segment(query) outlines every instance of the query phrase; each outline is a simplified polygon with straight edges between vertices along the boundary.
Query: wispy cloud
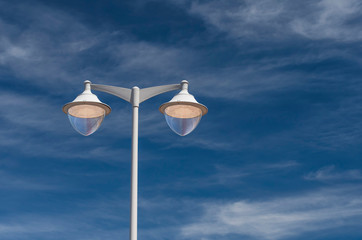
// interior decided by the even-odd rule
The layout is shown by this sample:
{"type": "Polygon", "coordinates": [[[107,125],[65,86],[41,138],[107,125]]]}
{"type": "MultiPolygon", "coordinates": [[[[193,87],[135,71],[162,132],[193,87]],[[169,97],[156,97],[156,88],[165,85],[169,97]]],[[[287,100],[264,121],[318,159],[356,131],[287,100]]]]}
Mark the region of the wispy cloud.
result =
{"type": "Polygon", "coordinates": [[[159,190],[161,189],[165,191],[169,190],[182,191],[190,189],[190,186],[193,186],[193,189],[200,189],[207,190],[215,188],[213,187],[233,188],[241,186],[248,183],[248,178],[253,177],[263,178],[272,175],[293,171],[299,167],[299,163],[295,161],[283,161],[270,164],[247,164],[240,166],[229,167],[228,165],[222,165],[221,163],[213,166],[208,166],[209,170],[207,175],[198,175],[194,177],[186,176],[182,176],[176,180],[176,178],[171,182],[163,182],[155,186],[147,187],[147,190],[151,191],[156,189],[159,190]]]}
{"type": "MultiPolygon", "coordinates": [[[[326,104],[321,104],[320,106],[316,106],[316,109],[321,109],[316,114],[307,119],[301,124],[301,128],[297,130],[298,141],[302,141],[305,144],[314,147],[328,149],[339,149],[345,146],[354,146],[361,143],[362,127],[357,120],[362,114],[362,109],[358,107],[360,100],[360,96],[355,96],[351,97],[345,98],[339,102],[339,104],[334,107],[332,111],[326,107],[326,104]]],[[[348,87],[361,87],[357,84],[352,84],[348,87]]]]}
{"type": "Polygon", "coordinates": [[[1,2],[2,9],[11,9],[14,14],[24,16],[29,22],[22,24],[16,21],[12,21],[4,17],[0,17],[0,26],[2,30],[2,35],[0,39],[0,65],[3,71],[38,87],[56,93],[64,90],[58,86],[66,82],[68,88],[76,86],[86,79],[102,81],[106,80],[108,84],[114,84],[118,85],[123,83],[124,87],[131,87],[135,85],[139,85],[141,80],[142,87],[148,87],[153,85],[154,77],[158,77],[158,84],[182,81],[186,69],[197,59],[190,50],[137,40],[121,31],[98,30],[91,28],[75,17],[63,11],[47,7],[38,3],[32,6],[26,3],[16,4],[8,4],[1,2]],[[103,70],[99,68],[102,61],[110,64],[102,64],[103,70]],[[130,72],[134,77],[129,77],[130,72]]]}
{"type": "MultiPolygon", "coordinates": [[[[64,99],[70,102],[81,90],[81,82],[90,77],[95,82],[129,87],[140,84],[144,87],[161,84],[175,83],[184,78],[189,78],[191,92],[205,99],[222,99],[227,101],[270,102],[270,93],[287,93],[298,88],[303,88],[308,91],[308,79],[314,78],[329,79],[334,82],[340,81],[333,72],[323,73],[302,73],[297,70],[281,71],[280,68],[290,68],[295,65],[314,64],[332,57],[341,57],[349,59],[354,57],[342,51],[334,50],[318,53],[298,54],[290,56],[277,56],[273,54],[260,58],[238,61],[231,66],[225,64],[208,66],[203,59],[218,61],[222,52],[216,56],[205,50],[135,40],[121,32],[97,31],[84,24],[78,19],[65,12],[48,8],[44,6],[30,7],[24,13],[25,6],[14,5],[12,10],[18,14],[25,14],[31,24],[24,26],[4,19],[0,20],[4,31],[0,43],[0,64],[18,78],[13,80],[20,83],[25,81],[42,89],[52,96],[67,93],[64,99]],[[98,61],[93,62],[94,58],[88,58],[88,53],[111,62],[104,70],[100,69],[98,61]],[[54,35],[54,31],[62,36],[61,41],[54,35]]],[[[0,141],[5,145],[21,144],[21,138],[10,138],[9,135],[17,135],[13,126],[23,129],[52,132],[54,135],[67,133],[53,126],[63,126],[71,129],[60,111],[60,106],[56,106],[59,115],[54,113],[55,107],[44,103],[46,97],[21,96],[4,92],[3,106],[9,104],[14,110],[2,115],[6,120],[12,123],[11,127],[3,131],[0,141]],[[44,112],[48,113],[44,119],[44,112]]],[[[276,18],[284,13],[289,6],[285,1],[276,4],[272,1],[262,1],[258,3],[246,1],[243,5],[236,2],[226,4],[221,2],[193,3],[191,13],[200,15],[202,11],[211,11],[216,11],[214,18],[219,19],[230,11],[230,21],[255,24],[258,20],[272,23],[271,19],[276,18]],[[232,20],[237,17],[243,20],[232,20]]],[[[355,142],[359,137],[360,130],[357,124],[346,125],[346,121],[332,112],[326,111],[321,118],[313,117],[302,121],[311,123],[302,125],[303,129],[296,129],[298,137],[305,143],[313,145],[337,145],[336,137],[342,137],[347,144],[355,142]],[[327,115],[336,120],[327,124],[320,120],[327,115]]],[[[228,117],[209,110],[215,115],[221,115],[205,128],[197,137],[181,140],[171,147],[199,146],[208,149],[217,149],[232,150],[255,146],[273,139],[284,139],[289,142],[290,132],[280,133],[258,140],[251,144],[249,135],[241,132],[234,132],[238,137],[221,136],[206,129],[223,129],[222,122],[228,117]]],[[[101,129],[106,133],[117,131],[121,138],[129,138],[130,119],[124,116],[129,116],[129,110],[125,107],[107,117],[101,129]]],[[[142,130],[142,136],[151,137],[162,129],[169,131],[160,115],[155,108],[153,113],[142,110],[142,126],[151,126],[142,130]]],[[[240,53],[239,60],[252,53],[241,46],[235,46],[240,53]]],[[[318,87],[323,88],[329,85],[328,81],[319,82],[318,87]]],[[[354,108],[347,115],[359,115],[354,108]]],[[[54,146],[43,151],[57,150],[54,143],[54,146]]],[[[269,46],[262,51],[270,51],[274,48],[269,46]]],[[[169,141],[168,137],[154,141],[169,141]]],[[[232,29],[244,29],[237,25],[232,29]]],[[[200,125],[207,125],[204,119],[200,125]]],[[[353,85],[349,81],[343,85],[353,85]]],[[[260,54],[257,50],[252,56],[260,54]]]]}
{"type": "Polygon", "coordinates": [[[288,39],[294,35],[298,35],[310,39],[331,39],[339,41],[359,41],[362,37],[362,32],[358,27],[359,14],[361,7],[360,2],[355,0],[341,1],[320,0],[318,1],[305,1],[301,3],[285,1],[266,0],[260,1],[247,1],[234,1],[222,2],[218,1],[198,2],[193,2],[190,9],[190,13],[197,15],[204,19],[207,23],[220,31],[228,33],[233,37],[240,37],[247,38],[254,37],[276,39],[288,39]]]}
{"type": "Polygon", "coordinates": [[[216,1],[211,1],[202,3],[200,2],[192,2],[190,13],[202,17],[205,21],[207,23],[219,30],[227,33],[234,37],[253,37],[260,34],[260,30],[266,31],[264,35],[273,33],[275,37],[278,32],[277,29],[282,22],[282,15],[285,10],[285,1],[276,1],[264,0],[262,1],[230,1],[226,2],[216,1]]]}
{"type": "MultiPolygon", "coordinates": [[[[205,59],[217,62],[220,56],[203,49],[186,47],[182,45],[170,45],[137,40],[132,36],[121,31],[101,31],[93,29],[83,23],[78,19],[62,11],[49,8],[42,5],[29,6],[24,3],[17,5],[11,5],[12,11],[17,14],[25,16],[31,24],[23,25],[0,18],[0,23],[4,31],[0,43],[0,63],[4,70],[20,79],[54,94],[59,94],[80,85],[82,81],[89,78],[95,82],[119,85],[126,87],[137,85],[141,87],[148,87],[157,84],[167,84],[177,82],[185,78],[189,79],[194,89],[200,89],[199,94],[210,97],[217,93],[219,98],[236,99],[249,99],[256,94],[284,89],[296,85],[301,77],[294,73],[286,73],[280,74],[272,69],[287,63],[291,59],[259,59],[253,62],[242,62],[236,66],[216,66],[208,67],[205,59]],[[99,61],[104,61],[110,64],[100,69],[99,61]],[[273,70],[273,77],[269,72],[273,70]]],[[[266,17],[264,10],[276,5],[271,3],[260,3],[260,6],[249,6],[256,11],[262,11],[259,15],[266,17]]],[[[221,10],[213,5],[209,7],[214,11],[221,10]]],[[[252,22],[259,17],[249,17],[252,22]]],[[[222,8],[233,8],[229,4],[222,8]]],[[[208,6],[200,5],[199,8],[208,6]]],[[[2,3],[7,10],[6,4],[2,3]]],[[[199,5],[195,3],[194,8],[199,5]]]]}
{"type": "Polygon", "coordinates": [[[360,170],[359,169],[343,170],[339,170],[333,165],[330,166],[327,166],[320,169],[316,171],[308,173],[304,178],[308,180],[325,181],[348,180],[361,180],[362,178],[362,174],[360,170]]]}
{"type": "Polygon", "coordinates": [[[245,181],[245,179],[251,176],[257,176],[259,177],[278,172],[278,173],[287,171],[291,171],[298,167],[299,163],[295,161],[280,161],[282,162],[277,162],[269,164],[265,163],[266,164],[246,164],[241,167],[234,168],[221,165],[216,165],[215,168],[216,172],[208,177],[208,179],[199,179],[195,181],[194,186],[198,186],[196,182],[203,183],[207,185],[222,185],[226,186],[231,185],[238,185],[245,181]]]}
{"type": "Polygon", "coordinates": [[[61,189],[62,187],[56,184],[47,183],[45,183],[39,179],[21,176],[13,176],[8,173],[4,171],[0,171],[0,180],[1,184],[0,188],[3,189],[14,191],[19,190],[40,191],[52,191],[61,189]]]}
{"type": "Polygon", "coordinates": [[[317,191],[289,197],[283,197],[262,201],[240,201],[228,203],[210,203],[204,205],[204,214],[197,221],[182,228],[182,233],[186,238],[195,237],[209,239],[214,239],[213,236],[221,237],[230,234],[234,234],[251,237],[253,239],[285,239],[289,237],[300,236],[308,232],[328,230],[345,227],[357,227],[362,218],[362,209],[361,193],[358,189],[359,187],[340,187],[332,189],[321,189],[317,191]]]}
{"type": "Polygon", "coordinates": [[[0,145],[9,149],[17,149],[17,152],[28,156],[45,157],[49,157],[53,158],[60,157],[64,159],[74,158],[85,159],[95,159],[112,162],[122,160],[117,156],[128,155],[123,153],[124,149],[120,148],[116,149],[100,144],[95,144],[96,139],[88,138],[82,138],[75,134],[65,114],[61,111],[60,107],[53,102],[49,101],[45,96],[36,96],[2,91],[0,95],[1,118],[3,127],[0,131],[0,145]],[[81,147],[84,142],[88,142],[92,146],[90,150],[81,147]],[[37,137],[46,133],[47,137],[41,138],[37,137]],[[64,142],[63,137],[68,139],[64,142]],[[79,148],[75,152],[74,148],[79,148]]]}
{"type": "Polygon", "coordinates": [[[119,238],[119,236],[128,236],[128,229],[120,228],[118,224],[128,221],[128,215],[118,213],[127,212],[128,205],[125,205],[120,198],[113,198],[105,199],[100,198],[90,201],[79,200],[72,203],[71,211],[65,211],[57,212],[51,211],[47,212],[39,211],[27,214],[12,213],[4,218],[0,218],[0,237],[5,239],[56,239],[55,234],[59,234],[64,238],[70,238],[78,240],[85,239],[89,239],[93,240],[100,239],[110,239],[119,238]],[[107,222],[107,227],[101,224],[107,222]],[[123,209],[123,205],[127,206],[123,209]]]}
{"type": "Polygon", "coordinates": [[[58,225],[50,223],[49,222],[44,220],[45,221],[35,223],[31,223],[31,222],[20,224],[22,223],[13,224],[15,223],[8,224],[4,223],[0,225],[0,235],[13,237],[17,236],[18,237],[24,237],[24,235],[38,233],[45,233],[61,231],[65,230],[58,225]]]}
{"type": "Polygon", "coordinates": [[[0,25],[2,29],[2,36],[0,40],[0,62],[1,66],[6,68],[8,72],[24,81],[31,81],[32,84],[40,86],[46,86],[50,89],[56,89],[56,82],[66,82],[70,84],[81,75],[83,67],[77,63],[79,57],[85,50],[95,46],[102,37],[91,31],[72,16],[56,9],[51,9],[40,4],[30,5],[26,3],[12,4],[1,2],[1,8],[13,13],[15,15],[22,15],[21,20],[25,19],[28,21],[21,24],[16,21],[12,21],[4,20],[7,13],[4,13],[4,18],[0,18],[0,25]]]}
{"type": "Polygon", "coordinates": [[[358,41],[362,39],[362,32],[358,26],[358,24],[353,24],[353,22],[360,22],[360,14],[362,7],[361,3],[356,0],[348,0],[344,1],[332,0],[322,0],[317,2],[311,2],[310,5],[311,13],[302,18],[297,18],[292,21],[291,24],[292,29],[297,33],[310,39],[333,39],[339,41],[358,41]]]}

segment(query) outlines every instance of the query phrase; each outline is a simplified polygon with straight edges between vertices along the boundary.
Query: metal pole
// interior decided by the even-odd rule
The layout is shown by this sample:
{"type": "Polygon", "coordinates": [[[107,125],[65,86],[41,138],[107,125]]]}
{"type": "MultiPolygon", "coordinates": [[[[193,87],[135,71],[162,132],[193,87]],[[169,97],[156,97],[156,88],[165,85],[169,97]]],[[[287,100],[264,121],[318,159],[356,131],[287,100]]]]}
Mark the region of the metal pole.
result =
{"type": "Polygon", "coordinates": [[[131,101],[133,110],[133,114],[132,141],[132,159],[131,182],[131,187],[130,216],[130,240],[137,240],[137,215],[138,183],[138,124],[139,102],[139,88],[135,86],[132,90],[131,101]]]}

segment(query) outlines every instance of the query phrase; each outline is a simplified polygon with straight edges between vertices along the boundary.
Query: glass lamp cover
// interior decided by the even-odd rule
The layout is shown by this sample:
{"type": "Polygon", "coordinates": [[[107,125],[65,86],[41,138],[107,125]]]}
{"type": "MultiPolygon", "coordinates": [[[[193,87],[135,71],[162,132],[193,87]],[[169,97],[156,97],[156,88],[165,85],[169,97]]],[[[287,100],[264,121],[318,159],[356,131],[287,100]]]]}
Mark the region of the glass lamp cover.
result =
{"type": "Polygon", "coordinates": [[[172,130],[176,133],[181,136],[184,136],[192,132],[196,127],[200,121],[202,116],[202,110],[194,106],[178,104],[179,105],[172,105],[166,108],[165,111],[165,118],[167,123],[172,130]]]}
{"type": "Polygon", "coordinates": [[[84,104],[80,105],[76,105],[68,109],[68,117],[74,129],[84,136],[88,136],[93,133],[98,129],[102,122],[104,118],[105,114],[105,110],[99,106],[84,104]]]}

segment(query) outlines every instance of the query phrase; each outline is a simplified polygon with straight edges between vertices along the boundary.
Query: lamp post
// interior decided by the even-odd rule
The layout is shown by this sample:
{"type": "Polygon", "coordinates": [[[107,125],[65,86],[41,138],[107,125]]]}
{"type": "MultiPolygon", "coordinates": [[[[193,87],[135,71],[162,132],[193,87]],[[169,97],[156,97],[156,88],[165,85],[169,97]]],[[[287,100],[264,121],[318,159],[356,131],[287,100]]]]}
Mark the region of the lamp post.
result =
{"type": "Polygon", "coordinates": [[[197,102],[193,95],[188,93],[188,81],[184,80],[179,84],[165,85],[141,89],[135,86],[131,89],[106,85],[92,84],[89,80],[84,81],[85,89],[74,101],[63,106],[63,112],[68,115],[70,121],[75,130],[85,136],[89,136],[97,130],[101,124],[105,116],[111,112],[111,108],[106,104],[101,102],[90,90],[95,90],[105,92],[116,96],[132,104],[133,111],[132,128],[132,148],[131,187],[130,218],[130,240],[137,240],[137,217],[138,171],[138,120],[139,104],[153,97],[169,91],[178,90],[182,90],[168,102],[163,104],[159,107],[159,111],[164,114],[167,123],[172,130],[181,136],[185,136],[194,130],[203,116],[208,112],[207,107],[197,102]]]}

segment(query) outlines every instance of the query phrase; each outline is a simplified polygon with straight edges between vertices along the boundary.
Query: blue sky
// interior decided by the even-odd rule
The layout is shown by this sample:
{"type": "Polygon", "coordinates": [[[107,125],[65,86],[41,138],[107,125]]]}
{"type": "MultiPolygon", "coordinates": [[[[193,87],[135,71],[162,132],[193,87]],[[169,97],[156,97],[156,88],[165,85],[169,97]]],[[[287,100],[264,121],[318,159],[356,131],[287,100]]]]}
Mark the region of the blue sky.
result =
{"type": "Polygon", "coordinates": [[[73,130],[61,107],[76,97],[83,90],[83,81],[88,79],[95,83],[131,88],[136,85],[142,88],[188,80],[190,92],[210,109],[194,132],[183,138],[174,134],[158,110],[159,105],[171,99],[175,92],[160,95],[140,105],[139,196],[139,239],[156,240],[237,240],[362,239],[362,174],[361,170],[362,118],[361,2],[356,0],[279,1],[275,0],[241,1],[138,0],[134,1],[0,1],[0,157],[0,240],[86,240],[127,239],[129,222],[130,155],[131,139],[131,105],[111,95],[96,93],[101,100],[111,106],[113,110],[96,133],[85,138],[73,130]]]}

